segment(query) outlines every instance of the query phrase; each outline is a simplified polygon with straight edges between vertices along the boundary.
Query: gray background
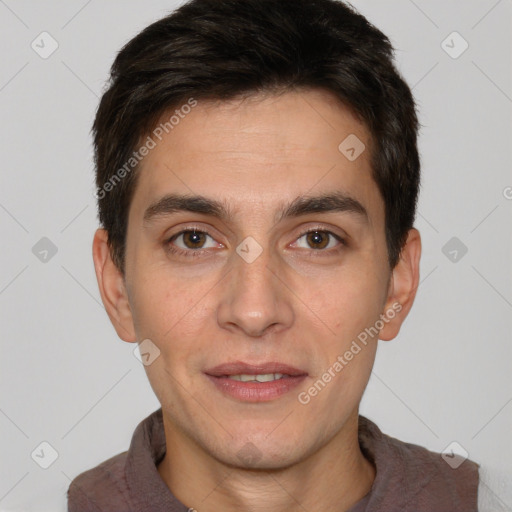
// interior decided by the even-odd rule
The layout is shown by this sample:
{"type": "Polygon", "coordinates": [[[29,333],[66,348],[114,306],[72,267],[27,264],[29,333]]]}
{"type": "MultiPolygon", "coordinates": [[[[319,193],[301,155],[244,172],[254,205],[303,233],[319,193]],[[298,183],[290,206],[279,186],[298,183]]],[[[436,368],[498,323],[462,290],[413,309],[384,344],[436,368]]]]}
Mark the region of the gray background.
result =
{"type": "MultiPolygon", "coordinates": [[[[101,303],[93,270],[91,247],[96,218],[89,128],[112,61],[119,48],[145,26],[178,5],[172,1],[32,1],[0,0],[0,76],[1,148],[0,221],[3,249],[0,253],[1,368],[0,437],[0,511],[65,510],[65,491],[75,475],[128,448],[133,430],[142,419],[159,407],[141,364],[133,355],[134,346],[118,340],[101,303]],[[34,40],[40,53],[52,49],[44,30],[59,44],[56,52],[44,59],[30,46],[34,40]],[[47,441],[59,456],[46,470],[39,466],[51,462],[52,450],[40,442],[47,441]],[[49,246],[46,236],[58,250],[56,254],[40,252],[49,246]]],[[[488,483],[508,510],[512,510],[511,490],[504,480],[512,481],[512,389],[511,368],[512,278],[511,71],[512,1],[359,0],[352,3],[390,37],[395,46],[398,65],[412,89],[420,107],[423,180],[417,224],[423,238],[421,277],[416,303],[397,340],[380,343],[376,365],[360,411],[393,436],[440,452],[455,440],[472,458],[502,477],[502,483],[488,483]]]]}

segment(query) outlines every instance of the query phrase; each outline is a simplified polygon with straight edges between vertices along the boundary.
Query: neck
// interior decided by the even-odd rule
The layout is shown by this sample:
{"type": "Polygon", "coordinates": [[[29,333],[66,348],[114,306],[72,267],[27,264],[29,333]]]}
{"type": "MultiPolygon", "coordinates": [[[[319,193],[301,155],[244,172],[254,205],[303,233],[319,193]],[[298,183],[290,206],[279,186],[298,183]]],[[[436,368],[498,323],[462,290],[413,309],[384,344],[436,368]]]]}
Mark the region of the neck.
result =
{"type": "Polygon", "coordinates": [[[356,409],[339,433],[326,444],[298,463],[279,469],[247,469],[230,467],[212,457],[182,433],[170,427],[164,415],[164,425],[166,437],[166,455],[158,466],[158,472],[176,498],[186,505],[200,512],[214,512],[220,510],[227,512],[243,510],[249,512],[272,511],[302,512],[306,510],[326,510],[344,512],[363,498],[370,490],[376,474],[373,464],[364,457],[360,449],[358,439],[358,413],[356,409]]]}

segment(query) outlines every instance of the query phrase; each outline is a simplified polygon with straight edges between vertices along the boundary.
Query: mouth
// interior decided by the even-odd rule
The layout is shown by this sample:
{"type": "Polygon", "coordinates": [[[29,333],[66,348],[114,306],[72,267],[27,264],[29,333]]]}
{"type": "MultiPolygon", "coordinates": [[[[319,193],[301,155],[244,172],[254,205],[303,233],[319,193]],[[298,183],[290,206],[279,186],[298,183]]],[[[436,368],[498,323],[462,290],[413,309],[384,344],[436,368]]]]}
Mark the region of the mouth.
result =
{"type": "Polygon", "coordinates": [[[231,375],[227,375],[226,377],[233,380],[244,382],[270,382],[275,380],[279,380],[283,378],[289,378],[290,376],[285,374],[277,373],[270,373],[268,374],[261,374],[253,375],[247,374],[231,375]]]}
{"type": "Polygon", "coordinates": [[[273,400],[284,395],[296,387],[307,377],[308,373],[292,366],[276,362],[272,362],[255,365],[242,362],[236,362],[219,365],[204,372],[214,386],[223,394],[243,402],[260,402],[273,400]]]}

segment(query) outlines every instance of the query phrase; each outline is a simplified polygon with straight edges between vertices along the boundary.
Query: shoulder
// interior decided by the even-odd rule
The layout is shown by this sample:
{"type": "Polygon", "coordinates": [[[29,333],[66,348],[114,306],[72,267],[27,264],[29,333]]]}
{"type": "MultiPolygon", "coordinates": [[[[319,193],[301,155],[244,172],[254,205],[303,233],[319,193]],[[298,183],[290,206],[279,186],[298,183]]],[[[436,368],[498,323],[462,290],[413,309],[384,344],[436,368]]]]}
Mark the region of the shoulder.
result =
{"type": "Polygon", "coordinates": [[[101,512],[107,510],[120,510],[119,506],[125,506],[129,511],[128,494],[128,488],[125,475],[125,466],[128,452],[123,452],[78,475],[71,483],[67,491],[68,507],[68,512],[101,512]]]}
{"type": "Polygon", "coordinates": [[[412,443],[399,440],[390,436],[386,436],[390,446],[408,467],[416,474],[426,469],[433,470],[434,473],[441,473],[450,480],[459,480],[465,477],[478,475],[478,464],[466,457],[451,450],[442,453],[430,450],[422,446],[412,443]]]}
{"type": "Polygon", "coordinates": [[[476,500],[479,478],[479,465],[466,457],[450,451],[446,453],[435,452],[418,445],[393,439],[393,447],[401,458],[410,475],[417,482],[421,482],[417,489],[442,489],[455,500],[460,496],[473,496],[476,500]]]}
{"type": "Polygon", "coordinates": [[[412,443],[404,442],[390,437],[391,448],[395,451],[403,470],[403,488],[408,496],[407,503],[410,505],[414,504],[419,510],[429,510],[435,504],[439,511],[444,510],[453,512],[458,511],[463,512],[476,511],[479,479],[479,465],[467,458],[452,452],[442,454],[412,443]]]}
{"type": "Polygon", "coordinates": [[[414,506],[417,512],[427,512],[435,509],[439,512],[476,512],[479,480],[479,465],[471,460],[453,452],[443,453],[432,451],[422,446],[400,440],[385,434],[370,420],[360,417],[360,442],[363,452],[375,461],[377,468],[375,487],[376,494],[375,498],[380,503],[399,503],[403,510],[414,506]]]}

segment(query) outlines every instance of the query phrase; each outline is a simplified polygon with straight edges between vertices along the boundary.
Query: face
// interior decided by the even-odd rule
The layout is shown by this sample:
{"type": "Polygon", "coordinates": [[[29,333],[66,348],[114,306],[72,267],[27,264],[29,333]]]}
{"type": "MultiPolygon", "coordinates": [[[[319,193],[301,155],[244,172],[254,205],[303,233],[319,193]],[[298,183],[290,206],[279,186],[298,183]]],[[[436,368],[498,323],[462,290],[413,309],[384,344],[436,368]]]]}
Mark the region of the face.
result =
{"type": "Polygon", "coordinates": [[[401,318],[396,309],[392,320],[378,322],[396,300],[385,240],[384,203],[371,176],[369,132],[352,114],[325,91],[304,91],[225,102],[199,102],[144,158],[129,213],[124,287],[126,312],[111,316],[120,336],[127,341],[150,339],[161,353],[146,369],[152,387],[162,405],[165,421],[176,437],[191,440],[205,453],[224,463],[270,468],[297,463],[339,437],[348,421],[354,420],[373,365],[378,336],[363,341],[365,328],[377,327],[396,334],[401,318]],[[349,136],[357,143],[356,150],[366,147],[356,159],[338,146],[349,136]]]}

